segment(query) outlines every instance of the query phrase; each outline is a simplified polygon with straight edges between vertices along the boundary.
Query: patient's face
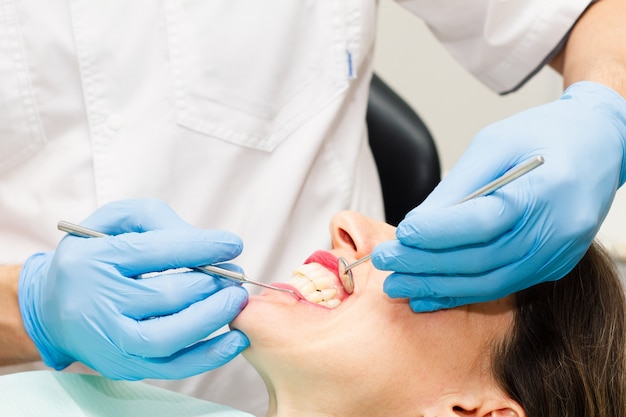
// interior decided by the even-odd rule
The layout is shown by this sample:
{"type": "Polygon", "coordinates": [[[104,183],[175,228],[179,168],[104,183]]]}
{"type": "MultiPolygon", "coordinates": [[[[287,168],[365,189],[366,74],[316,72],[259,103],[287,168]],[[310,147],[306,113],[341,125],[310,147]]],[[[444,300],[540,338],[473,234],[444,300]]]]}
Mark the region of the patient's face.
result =
{"type": "MultiPolygon", "coordinates": [[[[384,397],[386,389],[395,396],[398,387],[416,386],[409,390],[414,401],[427,401],[446,390],[454,390],[455,383],[480,375],[489,378],[489,348],[491,340],[501,337],[508,329],[512,321],[512,307],[509,299],[430,313],[414,314],[405,299],[390,299],[383,291],[383,282],[389,272],[376,270],[369,262],[354,268],[355,291],[349,296],[339,291],[340,304],[332,298],[332,290],[312,298],[331,299],[320,304],[299,301],[290,295],[274,291],[266,291],[258,296],[251,296],[248,305],[233,323],[233,327],[241,329],[250,338],[251,346],[244,354],[263,376],[274,384],[280,384],[281,376],[288,374],[291,382],[323,380],[325,384],[358,384],[361,393],[384,397]],[[335,308],[324,307],[325,303],[335,308]]],[[[332,251],[316,252],[306,261],[312,265],[296,268],[296,285],[302,288],[312,281],[322,286],[341,288],[337,274],[337,257],[342,256],[350,263],[370,253],[377,243],[395,238],[395,228],[384,223],[377,222],[353,212],[340,212],[331,221],[332,251]]]]}

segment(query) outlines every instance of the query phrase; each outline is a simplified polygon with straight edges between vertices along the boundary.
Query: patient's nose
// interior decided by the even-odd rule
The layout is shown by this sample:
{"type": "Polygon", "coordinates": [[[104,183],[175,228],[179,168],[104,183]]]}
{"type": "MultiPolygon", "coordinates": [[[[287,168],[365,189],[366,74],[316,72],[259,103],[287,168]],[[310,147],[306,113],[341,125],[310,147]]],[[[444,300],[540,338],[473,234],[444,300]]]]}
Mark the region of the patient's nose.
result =
{"type": "Polygon", "coordinates": [[[378,243],[395,238],[395,228],[383,222],[374,220],[354,211],[342,211],[333,216],[330,223],[330,229],[332,240],[332,247],[354,251],[354,257],[357,259],[369,254],[378,243]]]}

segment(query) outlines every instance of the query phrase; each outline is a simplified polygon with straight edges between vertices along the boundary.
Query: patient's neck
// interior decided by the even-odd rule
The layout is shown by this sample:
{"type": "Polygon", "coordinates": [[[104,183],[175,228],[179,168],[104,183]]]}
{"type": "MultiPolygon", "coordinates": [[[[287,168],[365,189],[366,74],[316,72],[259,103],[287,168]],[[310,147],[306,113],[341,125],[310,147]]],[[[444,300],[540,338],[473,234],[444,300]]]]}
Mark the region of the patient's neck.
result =
{"type": "Polygon", "coordinates": [[[406,413],[413,408],[400,397],[393,394],[397,392],[399,387],[391,388],[387,391],[381,389],[380,384],[371,382],[369,378],[341,378],[336,375],[327,379],[305,377],[293,373],[282,378],[274,378],[271,382],[265,381],[271,399],[266,417],[316,417],[327,416],[340,417],[389,416],[400,417],[405,416],[414,416],[414,411],[406,413]]]}
{"type": "Polygon", "coordinates": [[[271,349],[260,355],[252,347],[243,354],[249,362],[254,366],[266,385],[271,400],[266,417],[286,417],[331,416],[335,417],[370,416],[378,416],[411,417],[415,415],[415,392],[422,382],[420,378],[416,378],[404,361],[398,361],[383,355],[374,362],[358,360],[341,365],[334,362],[324,362],[324,356],[306,355],[304,360],[290,360],[288,350],[271,349]],[[364,362],[367,366],[357,366],[364,362]]]}
{"type": "Polygon", "coordinates": [[[270,404],[266,417],[313,417],[328,416],[345,417],[373,415],[384,415],[375,413],[365,412],[367,406],[362,403],[357,399],[344,391],[333,392],[325,387],[317,386],[317,389],[313,387],[301,391],[298,389],[280,389],[270,395],[270,404]]]}

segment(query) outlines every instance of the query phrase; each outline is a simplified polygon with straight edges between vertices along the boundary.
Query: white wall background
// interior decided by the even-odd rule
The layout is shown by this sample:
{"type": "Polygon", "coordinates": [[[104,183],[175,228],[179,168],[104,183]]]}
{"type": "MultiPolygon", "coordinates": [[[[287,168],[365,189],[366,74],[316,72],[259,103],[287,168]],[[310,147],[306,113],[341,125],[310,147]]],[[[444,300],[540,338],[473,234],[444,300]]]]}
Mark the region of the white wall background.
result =
{"type": "MultiPolygon", "coordinates": [[[[497,95],[467,73],[442,47],[419,19],[391,0],[380,0],[377,45],[374,64],[376,73],[383,79],[415,109],[429,128],[437,143],[444,175],[456,162],[476,133],[484,126],[529,107],[541,104],[558,98],[562,91],[561,76],[549,68],[544,69],[520,90],[504,97],[497,95]]],[[[626,217],[621,213],[626,213],[626,192],[623,188],[618,194],[615,202],[601,230],[599,237],[621,260],[626,261],[626,217]]]]}

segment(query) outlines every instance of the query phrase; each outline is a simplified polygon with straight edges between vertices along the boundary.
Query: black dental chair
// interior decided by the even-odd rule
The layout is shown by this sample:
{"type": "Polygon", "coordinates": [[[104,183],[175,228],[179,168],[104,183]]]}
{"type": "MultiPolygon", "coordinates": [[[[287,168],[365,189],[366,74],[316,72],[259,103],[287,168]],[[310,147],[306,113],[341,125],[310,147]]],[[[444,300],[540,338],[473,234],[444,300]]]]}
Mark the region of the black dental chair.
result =
{"type": "Polygon", "coordinates": [[[366,120],[368,129],[369,141],[377,166],[382,187],[386,218],[389,224],[396,225],[403,219],[406,213],[422,202],[441,180],[440,162],[436,146],[430,132],[415,111],[381,79],[375,73],[371,82],[366,120]]]}

